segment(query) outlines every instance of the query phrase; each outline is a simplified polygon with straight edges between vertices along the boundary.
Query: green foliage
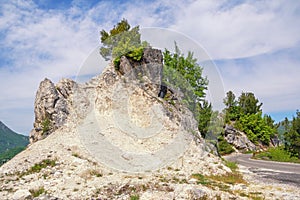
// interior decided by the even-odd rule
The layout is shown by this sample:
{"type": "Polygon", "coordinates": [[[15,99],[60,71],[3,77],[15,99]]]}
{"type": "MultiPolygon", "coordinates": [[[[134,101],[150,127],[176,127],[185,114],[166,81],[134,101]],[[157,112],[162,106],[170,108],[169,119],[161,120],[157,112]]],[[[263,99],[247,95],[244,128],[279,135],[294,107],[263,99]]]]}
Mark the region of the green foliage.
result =
{"type": "Polygon", "coordinates": [[[43,120],[41,124],[42,126],[42,134],[44,134],[50,130],[51,128],[51,120],[50,122],[49,118],[47,118],[43,120]]]}
{"type": "Polygon", "coordinates": [[[220,155],[226,155],[231,153],[235,151],[234,150],[232,146],[233,145],[231,145],[226,141],[222,135],[220,137],[219,135],[218,141],[217,148],[220,155]]]}
{"type": "Polygon", "coordinates": [[[225,110],[225,122],[228,123],[228,122],[237,120],[239,116],[240,111],[238,105],[238,103],[235,98],[236,98],[234,93],[232,91],[228,91],[224,100],[223,101],[226,107],[225,110]]]}
{"type": "Polygon", "coordinates": [[[178,47],[175,42],[175,52],[173,53],[166,49],[163,54],[164,63],[162,83],[167,86],[183,93],[182,101],[194,114],[196,119],[198,120],[198,128],[203,137],[205,137],[207,133],[212,114],[212,108],[211,104],[204,100],[205,96],[205,90],[207,90],[208,81],[207,78],[202,75],[203,68],[197,63],[197,59],[194,58],[192,52],[188,52],[188,55],[186,56],[180,51],[178,47]]]}
{"type": "Polygon", "coordinates": [[[290,152],[286,150],[285,150],[283,146],[281,146],[277,147],[269,148],[267,151],[263,152],[255,153],[253,157],[253,158],[267,160],[265,159],[269,160],[283,162],[293,162],[300,163],[300,160],[290,152]]]}
{"type": "Polygon", "coordinates": [[[242,92],[237,101],[235,98],[235,94],[231,91],[228,91],[224,100],[225,101],[223,101],[226,107],[225,110],[225,119],[226,123],[231,122],[229,121],[234,121],[238,120],[241,116],[249,114],[255,114],[261,112],[261,109],[262,103],[259,103],[259,100],[256,98],[254,94],[250,92],[246,93],[242,92]]]}
{"type": "Polygon", "coordinates": [[[300,112],[298,109],[296,112],[296,117],[293,117],[292,121],[290,123],[286,122],[286,130],[284,134],[285,140],[285,146],[287,150],[291,152],[294,156],[298,156],[299,160],[300,158],[300,112]]]}
{"type": "Polygon", "coordinates": [[[3,164],[11,159],[16,155],[25,149],[25,147],[17,147],[10,149],[0,154],[0,166],[3,165],[3,164]]]}
{"type": "Polygon", "coordinates": [[[198,122],[198,129],[200,132],[203,138],[205,138],[208,133],[210,125],[211,118],[213,113],[211,104],[206,101],[201,102],[203,103],[198,103],[198,122]]]}
{"type": "Polygon", "coordinates": [[[271,137],[273,137],[276,131],[277,130],[269,126],[267,122],[262,116],[261,112],[258,112],[260,113],[242,115],[239,119],[235,124],[235,127],[240,130],[246,133],[246,134],[250,141],[257,144],[259,142],[261,142],[266,145],[269,145],[271,137]]]}
{"type": "Polygon", "coordinates": [[[173,87],[177,87],[184,95],[185,100],[189,103],[202,102],[205,96],[205,90],[207,90],[208,81],[207,78],[202,76],[203,68],[199,66],[196,59],[195,59],[192,52],[188,52],[188,55],[185,57],[180,51],[178,47],[175,42],[175,53],[172,53],[168,50],[166,48],[163,54],[164,58],[163,84],[170,85],[173,87]]]}
{"type": "Polygon", "coordinates": [[[240,112],[245,115],[246,114],[254,114],[258,113],[262,111],[261,109],[262,103],[259,103],[259,100],[255,97],[253,93],[246,93],[242,92],[242,93],[238,100],[238,104],[240,108],[240,112]]]}
{"type": "Polygon", "coordinates": [[[139,25],[131,29],[129,24],[127,20],[123,19],[112,29],[109,32],[109,33],[104,30],[100,31],[101,38],[101,42],[104,46],[100,48],[100,54],[107,60],[112,58],[116,69],[119,70],[119,65],[121,56],[125,56],[134,60],[137,61],[141,60],[143,53],[144,48],[150,45],[145,41],[141,42],[141,36],[139,32],[139,25]]]}

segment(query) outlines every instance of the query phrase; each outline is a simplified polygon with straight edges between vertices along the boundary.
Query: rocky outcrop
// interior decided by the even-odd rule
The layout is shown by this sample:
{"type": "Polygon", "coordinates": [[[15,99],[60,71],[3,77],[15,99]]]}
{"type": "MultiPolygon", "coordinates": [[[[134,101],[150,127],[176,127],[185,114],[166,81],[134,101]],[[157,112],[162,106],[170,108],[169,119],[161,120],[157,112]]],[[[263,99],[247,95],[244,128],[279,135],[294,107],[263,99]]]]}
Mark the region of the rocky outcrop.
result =
{"type": "MultiPolygon", "coordinates": [[[[162,68],[163,58],[161,50],[150,48],[145,48],[143,54],[143,55],[140,61],[135,61],[124,56],[121,57],[120,61],[119,72],[123,75],[129,73],[133,68],[137,68],[138,67],[143,66],[144,68],[148,66],[153,67],[153,65],[158,65],[159,67],[158,69],[161,71],[162,68]]],[[[153,73],[152,75],[158,75],[157,73],[153,73]]],[[[162,72],[158,73],[160,74],[162,72]]]]}
{"type": "Polygon", "coordinates": [[[37,90],[34,106],[35,119],[34,123],[34,127],[30,134],[30,142],[32,143],[38,140],[43,139],[51,133],[56,130],[64,124],[69,114],[70,110],[69,105],[71,100],[70,96],[73,92],[73,88],[77,86],[76,82],[68,79],[63,79],[56,85],[46,78],[40,84],[38,91],[37,90]]]}
{"type": "Polygon", "coordinates": [[[227,125],[226,124],[224,134],[225,132],[225,138],[228,143],[233,145],[237,150],[244,151],[252,151],[256,150],[256,146],[249,140],[245,133],[242,132],[236,129],[232,126],[231,125],[227,125]]]}

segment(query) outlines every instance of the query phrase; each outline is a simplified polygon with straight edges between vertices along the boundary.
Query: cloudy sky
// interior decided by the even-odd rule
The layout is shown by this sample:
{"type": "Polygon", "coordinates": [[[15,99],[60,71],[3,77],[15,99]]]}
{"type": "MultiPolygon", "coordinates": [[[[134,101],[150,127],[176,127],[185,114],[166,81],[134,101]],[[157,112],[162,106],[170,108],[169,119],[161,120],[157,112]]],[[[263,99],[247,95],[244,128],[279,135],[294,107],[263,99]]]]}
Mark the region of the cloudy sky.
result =
{"type": "MultiPolygon", "coordinates": [[[[263,104],[263,111],[277,120],[281,120],[286,116],[291,118],[300,107],[300,1],[290,0],[256,0],[195,0],[182,1],[178,0],[121,1],[71,0],[2,0],[0,6],[0,120],[19,133],[29,134],[34,118],[33,108],[35,95],[40,81],[47,77],[56,82],[63,77],[74,78],[81,69],[83,64],[89,56],[100,45],[99,32],[103,29],[109,29],[124,17],[133,25],[140,25],[141,29],[152,28],[169,30],[185,36],[203,48],[214,64],[220,74],[224,91],[233,90],[238,97],[242,91],[253,92],[263,104]]],[[[99,70],[89,71],[96,74],[100,73],[103,66],[99,66],[99,70]]]]}

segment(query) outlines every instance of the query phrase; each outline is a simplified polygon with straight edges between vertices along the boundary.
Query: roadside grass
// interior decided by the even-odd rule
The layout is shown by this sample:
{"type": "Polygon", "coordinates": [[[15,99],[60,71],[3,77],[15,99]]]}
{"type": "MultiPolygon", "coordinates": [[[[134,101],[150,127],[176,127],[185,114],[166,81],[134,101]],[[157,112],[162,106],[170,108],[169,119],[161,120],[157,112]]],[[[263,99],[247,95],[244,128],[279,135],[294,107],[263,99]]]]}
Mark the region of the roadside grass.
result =
{"type": "Polygon", "coordinates": [[[280,147],[276,147],[270,148],[267,150],[263,152],[254,153],[252,158],[256,159],[267,160],[282,162],[287,162],[300,163],[300,160],[295,156],[294,156],[289,152],[285,150],[283,146],[278,146],[280,147]]]}
{"type": "Polygon", "coordinates": [[[226,166],[229,168],[234,172],[236,172],[236,171],[238,168],[238,166],[236,162],[232,162],[227,160],[224,160],[226,166]]]}
{"type": "Polygon", "coordinates": [[[200,174],[193,174],[192,173],[191,178],[197,179],[197,184],[200,184],[210,188],[215,189],[216,187],[223,191],[225,191],[231,193],[230,186],[236,184],[244,184],[246,185],[247,183],[243,178],[242,174],[241,174],[235,170],[237,169],[234,167],[236,169],[229,173],[218,175],[212,175],[208,176],[200,174]]]}
{"type": "Polygon", "coordinates": [[[239,172],[238,171],[238,166],[236,162],[226,161],[225,159],[225,165],[230,168],[232,172],[228,172],[225,174],[216,175],[212,175],[192,174],[191,177],[197,180],[197,184],[200,184],[209,188],[214,189],[212,190],[218,189],[222,191],[227,192],[231,194],[235,193],[239,195],[240,194],[233,191],[232,190],[232,186],[236,184],[241,184],[248,185],[248,184],[245,179],[244,181],[243,175],[239,172]]]}

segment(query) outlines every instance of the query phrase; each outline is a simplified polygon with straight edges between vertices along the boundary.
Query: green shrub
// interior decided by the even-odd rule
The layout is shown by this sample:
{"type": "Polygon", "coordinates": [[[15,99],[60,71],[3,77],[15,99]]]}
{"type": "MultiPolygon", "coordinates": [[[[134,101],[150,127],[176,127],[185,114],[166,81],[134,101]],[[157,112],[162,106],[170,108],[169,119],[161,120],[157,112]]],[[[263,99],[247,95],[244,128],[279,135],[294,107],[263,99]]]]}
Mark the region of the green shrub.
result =
{"type": "Polygon", "coordinates": [[[41,124],[42,126],[42,134],[46,133],[47,132],[51,129],[51,120],[50,122],[49,118],[47,118],[43,120],[41,124]]]}
{"type": "Polygon", "coordinates": [[[218,139],[218,146],[217,144],[219,154],[222,155],[230,154],[230,153],[234,152],[234,150],[232,146],[233,145],[231,145],[225,140],[223,136],[220,136],[218,139]]]}
{"type": "Polygon", "coordinates": [[[107,60],[112,59],[116,70],[119,70],[120,58],[123,56],[125,56],[132,59],[132,60],[139,61],[141,60],[145,46],[146,47],[150,45],[145,41],[141,42],[141,36],[139,32],[139,25],[131,29],[129,24],[127,20],[123,19],[112,29],[108,33],[104,30],[100,31],[101,37],[101,41],[103,45],[100,49],[100,54],[107,60]]]}

